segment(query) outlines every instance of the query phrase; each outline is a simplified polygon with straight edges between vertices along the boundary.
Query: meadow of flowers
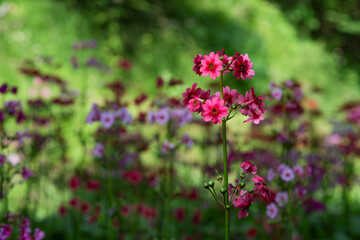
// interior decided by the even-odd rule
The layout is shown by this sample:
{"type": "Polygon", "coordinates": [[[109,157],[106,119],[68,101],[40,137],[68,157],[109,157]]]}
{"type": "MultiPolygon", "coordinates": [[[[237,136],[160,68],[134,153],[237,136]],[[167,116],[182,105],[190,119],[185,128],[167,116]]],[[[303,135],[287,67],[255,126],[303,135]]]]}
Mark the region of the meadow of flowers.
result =
{"type": "MultiPolygon", "coordinates": [[[[360,94],[336,109],[322,105],[314,96],[324,96],[321,88],[304,86],[303,82],[294,78],[270,82],[258,76],[257,69],[265,68],[251,54],[240,49],[233,53],[225,49],[210,49],[206,52],[195,52],[185,57],[188,67],[180,70],[193,75],[192,80],[166,74],[140,80],[131,78],[133,70],[146,72],[139,63],[123,56],[116,59],[115,64],[109,64],[101,58],[102,44],[93,39],[75,41],[68,49],[71,53],[64,62],[43,56],[24,60],[15,69],[16,73],[24,82],[2,79],[0,83],[0,240],[27,240],[60,239],[72,240],[93,239],[211,240],[266,239],[306,240],[311,239],[360,239],[360,220],[358,159],[360,155],[360,94]],[[92,75],[105,76],[110,72],[116,72],[116,77],[99,79],[96,88],[89,80],[92,75]],[[58,75],[59,66],[67,66],[73,79],[58,75]],[[142,82],[146,84],[152,88],[141,87],[142,82]],[[328,108],[333,112],[323,113],[328,108]]],[[[335,99],[347,94],[339,91],[335,99]]]]}

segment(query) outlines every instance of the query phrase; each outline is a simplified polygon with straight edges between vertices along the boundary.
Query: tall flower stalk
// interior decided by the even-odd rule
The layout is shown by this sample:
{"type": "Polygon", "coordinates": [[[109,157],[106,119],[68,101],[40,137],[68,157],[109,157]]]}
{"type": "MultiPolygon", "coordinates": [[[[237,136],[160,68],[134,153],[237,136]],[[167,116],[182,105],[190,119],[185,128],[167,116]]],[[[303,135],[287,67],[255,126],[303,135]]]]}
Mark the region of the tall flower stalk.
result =
{"type": "Polygon", "coordinates": [[[239,94],[236,89],[230,89],[228,86],[224,87],[224,75],[232,72],[235,77],[243,80],[250,79],[256,74],[252,68],[253,64],[247,54],[241,55],[238,53],[231,57],[225,56],[225,50],[216,53],[212,52],[208,55],[203,56],[199,53],[194,59],[193,71],[200,76],[209,76],[213,79],[220,77],[220,91],[211,96],[210,90],[205,91],[197,87],[197,83],[193,84],[191,88],[187,88],[183,95],[183,104],[192,112],[200,113],[206,122],[211,122],[215,124],[222,123],[223,164],[224,170],[223,175],[216,176],[221,185],[220,191],[223,199],[221,201],[214,187],[216,182],[212,181],[203,184],[204,188],[208,190],[214,198],[225,210],[224,228],[225,232],[225,240],[230,240],[230,210],[232,206],[239,209],[238,218],[242,218],[248,216],[248,210],[252,203],[254,194],[258,194],[265,199],[269,200],[269,189],[262,178],[256,174],[258,169],[250,162],[244,162],[239,165],[244,170],[238,179],[235,187],[229,183],[228,174],[229,169],[227,155],[227,129],[226,125],[227,121],[235,117],[239,112],[243,115],[249,118],[243,122],[251,122],[257,124],[264,119],[263,115],[265,112],[263,98],[255,95],[253,87],[244,95],[239,94]],[[246,174],[253,174],[252,180],[255,185],[251,188],[245,189],[245,185],[246,174]]]}

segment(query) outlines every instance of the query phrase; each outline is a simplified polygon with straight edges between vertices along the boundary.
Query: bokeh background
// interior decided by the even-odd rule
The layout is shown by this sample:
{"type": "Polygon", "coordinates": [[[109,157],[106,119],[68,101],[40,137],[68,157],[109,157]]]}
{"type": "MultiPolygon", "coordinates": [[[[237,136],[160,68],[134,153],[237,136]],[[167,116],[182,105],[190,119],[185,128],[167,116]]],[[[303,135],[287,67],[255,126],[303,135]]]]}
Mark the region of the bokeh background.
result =
{"type": "MultiPolygon", "coordinates": [[[[104,96],[111,94],[106,84],[119,80],[126,88],[126,102],[131,103],[142,94],[147,94],[149,101],[158,97],[156,79],[160,76],[166,80],[179,78],[185,83],[168,89],[166,95],[178,97],[195,82],[205,88],[213,79],[200,77],[192,72],[193,58],[198,53],[205,54],[223,49],[230,55],[236,52],[248,53],[253,63],[256,74],[253,80],[241,81],[227,75],[225,80],[231,87],[246,90],[253,86],[259,93],[268,91],[270,82],[279,83],[291,79],[301,84],[305,96],[316,101],[322,114],[314,123],[314,131],[323,135],[332,131],[332,123],[344,121],[344,115],[340,110],[345,103],[360,100],[360,2],[356,0],[309,0],[303,1],[267,0],[171,0],[98,0],[94,1],[78,0],[0,0],[0,82],[19,87],[17,97],[6,96],[1,101],[16,99],[25,102],[38,94],[34,88],[33,78],[20,71],[25,68],[35,68],[58,77],[65,81],[67,86],[76,97],[83,89],[87,89],[87,97],[82,104],[69,114],[74,117],[59,114],[56,121],[61,123],[62,139],[66,144],[66,151],[57,144],[50,144],[38,155],[32,157],[43,161],[57,161],[66,158],[61,167],[49,170],[45,167],[37,173],[36,192],[29,196],[29,188],[24,184],[16,185],[9,196],[9,210],[16,213],[29,203],[33,220],[49,231],[53,239],[60,230],[54,226],[59,206],[70,198],[72,192],[60,187],[59,179],[64,179],[64,187],[72,173],[78,171],[83,159],[82,145],[78,137],[78,126],[82,124],[94,102],[104,103],[104,96]],[[95,45],[92,49],[78,50],[76,44],[82,41],[92,41],[95,45]]],[[[348,229],[342,226],[332,231],[334,239],[355,239],[360,233],[356,226],[360,225],[360,191],[357,179],[351,188],[350,200],[353,213],[348,229]]],[[[90,155],[96,141],[91,137],[97,126],[85,125],[82,129],[88,148],[86,154],[90,155]]],[[[149,104],[139,106],[129,104],[128,109],[134,116],[151,108],[149,104]]],[[[236,123],[229,123],[232,131],[246,132],[251,126],[240,126],[236,123]]],[[[330,239],[325,229],[316,233],[317,238],[306,239],[330,239]]],[[[186,180],[191,184],[201,186],[203,180],[195,178],[186,180]]],[[[155,157],[145,152],[144,162],[151,164],[155,157]]],[[[187,158],[199,158],[199,150],[187,154],[187,158]]],[[[60,89],[49,86],[49,94],[56,95],[60,89]]],[[[94,160],[88,157],[84,166],[91,166],[94,160]]],[[[151,135],[154,130],[149,126],[144,135],[151,135]]],[[[336,198],[330,203],[336,213],[336,198]]],[[[40,132],[53,130],[40,127],[40,132]]],[[[334,194],[341,195],[340,189],[334,194]]],[[[359,165],[355,163],[355,173],[359,165]]],[[[316,227],[330,226],[325,224],[316,227]]]]}

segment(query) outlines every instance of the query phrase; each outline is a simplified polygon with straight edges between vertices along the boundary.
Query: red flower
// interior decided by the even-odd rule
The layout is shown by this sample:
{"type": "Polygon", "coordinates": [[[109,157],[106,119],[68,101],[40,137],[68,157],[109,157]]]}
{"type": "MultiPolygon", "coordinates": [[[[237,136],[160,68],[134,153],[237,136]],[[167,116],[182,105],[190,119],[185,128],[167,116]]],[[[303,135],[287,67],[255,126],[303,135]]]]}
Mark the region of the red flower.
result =
{"type": "Polygon", "coordinates": [[[81,183],[80,179],[76,176],[73,176],[70,180],[68,185],[71,190],[74,191],[75,191],[80,187],[81,183]]]}

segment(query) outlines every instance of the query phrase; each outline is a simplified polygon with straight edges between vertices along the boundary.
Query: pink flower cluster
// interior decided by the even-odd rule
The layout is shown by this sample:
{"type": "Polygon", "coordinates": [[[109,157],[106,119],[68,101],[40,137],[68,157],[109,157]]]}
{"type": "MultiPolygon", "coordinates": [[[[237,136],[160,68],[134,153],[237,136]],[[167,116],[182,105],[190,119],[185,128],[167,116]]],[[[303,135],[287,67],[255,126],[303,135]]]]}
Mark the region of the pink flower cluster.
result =
{"type": "Polygon", "coordinates": [[[201,56],[201,54],[197,54],[193,61],[194,62],[193,71],[200,76],[210,76],[213,80],[220,76],[221,70],[225,74],[233,71],[233,75],[238,79],[246,80],[247,78],[252,79],[256,72],[252,69],[253,65],[247,53],[244,55],[237,53],[233,57],[229,57],[226,55],[224,50],[220,51],[216,53],[212,52],[208,55],[201,56]]]}
{"type": "MultiPolygon", "coordinates": [[[[245,116],[250,117],[243,122],[252,122],[257,125],[264,118],[263,114],[265,113],[263,98],[255,95],[253,87],[244,96],[238,93],[236,89],[231,89],[227,86],[222,89],[223,94],[217,92],[213,95],[211,95],[210,90],[205,91],[200,88],[197,88],[197,82],[191,88],[187,88],[183,95],[183,105],[187,107],[191,113],[195,112],[201,114],[205,122],[211,122],[216,124],[233,117],[228,115],[234,111],[234,115],[240,111],[245,116]]],[[[194,64],[193,69],[195,73],[201,76],[209,76],[213,79],[225,74],[232,72],[235,77],[242,80],[251,79],[255,74],[254,70],[252,69],[253,65],[247,53],[244,55],[237,53],[233,56],[229,57],[226,55],[224,50],[223,50],[216,53],[212,52],[208,55],[203,56],[199,53],[193,60],[194,64]]]]}
{"type": "Polygon", "coordinates": [[[206,91],[197,87],[197,83],[194,83],[191,88],[187,88],[183,95],[183,105],[187,106],[190,112],[200,113],[206,122],[211,122],[215,124],[221,123],[223,118],[227,118],[229,114],[229,109],[235,108],[241,112],[245,116],[250,117],[243,122],[252,122],[257,125],[264,118],[263,114],[267,111],[263,108],[265,104],[261,96],[256,96],[253,87],[251,87],[250,91],[247,91],[245,96],[238,93],[236,89],[231,89],[227,86],[223,88],[223,99],[221,99],[221,93],[216,91],[215,95],[210,95],[210,90],[206,91]]]}
{"type": "MultiPolygon", "coordinates": [[[[250,174],[254,175],[251,180],[254,182],[255,186],[251,191],[247,191],[238,187],[236,190],[231,184],[229,187],[230,193],[235,192],[235,196],[233,199],[232,203],[234,207],[240,209],[237,216],[240,219],[244,217],[247,217],[249,213],[249,209],[253,202],[254,194],[258,194],[262,197],[268,202],[270,198],[270,189],[265,183],[263,178],[257,175],[256,176],[257,171],[257,167],[250,162],[246,161],[239,164],[242,169],[244,174],[250,174]]],[[[229,198],[231,199],[231,194],[229,194],[229,198]]]]}

